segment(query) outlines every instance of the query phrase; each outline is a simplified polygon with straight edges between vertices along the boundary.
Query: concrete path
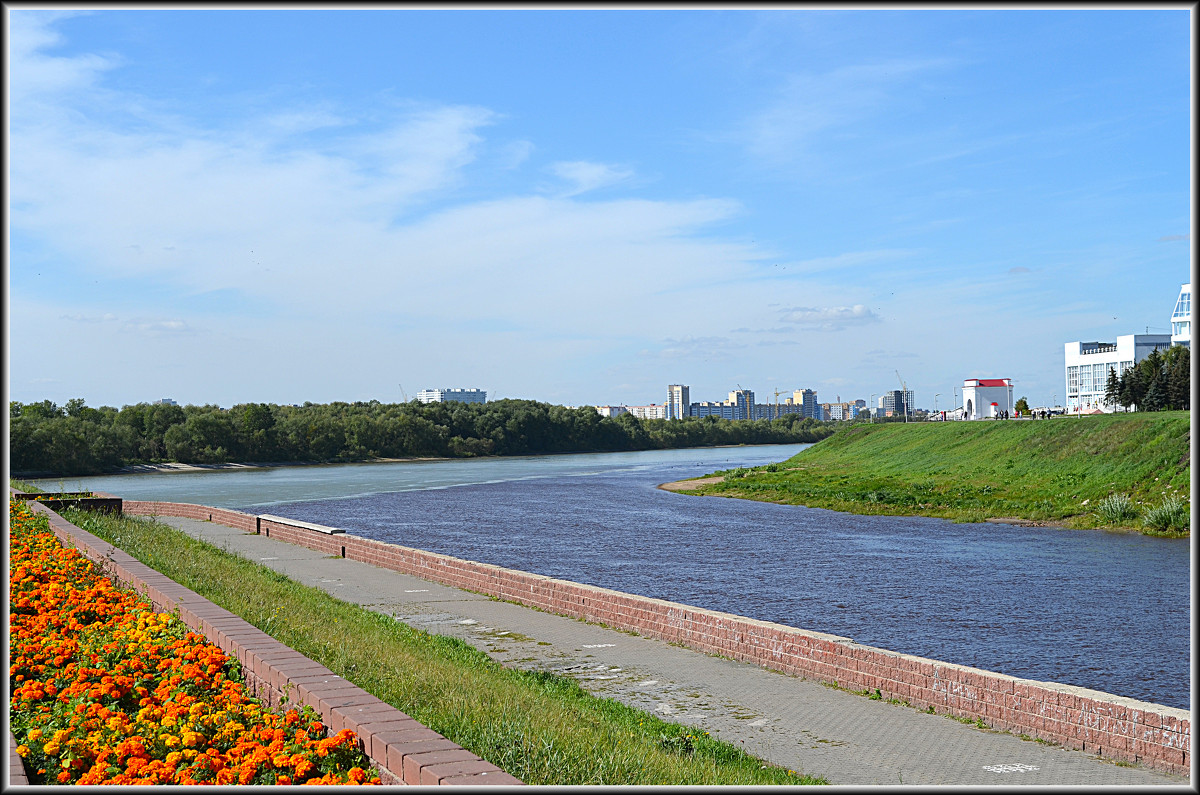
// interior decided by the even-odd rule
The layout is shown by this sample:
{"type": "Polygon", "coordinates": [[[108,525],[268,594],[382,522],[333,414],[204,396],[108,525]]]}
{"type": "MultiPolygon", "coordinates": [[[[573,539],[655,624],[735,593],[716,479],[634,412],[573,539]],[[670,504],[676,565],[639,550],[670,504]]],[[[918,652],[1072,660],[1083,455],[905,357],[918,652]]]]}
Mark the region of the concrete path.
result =
{"type": "Polygon", "coordinates": [[[161,516],[158,520],[339,598],[397,618],[415,627],[464,639],[508,666],[552,671],[575,678],[590,691],[701,729],[774,763],[844,785],[1080,785],[1095,786],[1174,785],[1191,789],[1186,778],[1114,763],[1083,752],[1049,746],[903,706],[870,699],[750,665],[511,604],[395,572],[207,522],[161,516]]]}

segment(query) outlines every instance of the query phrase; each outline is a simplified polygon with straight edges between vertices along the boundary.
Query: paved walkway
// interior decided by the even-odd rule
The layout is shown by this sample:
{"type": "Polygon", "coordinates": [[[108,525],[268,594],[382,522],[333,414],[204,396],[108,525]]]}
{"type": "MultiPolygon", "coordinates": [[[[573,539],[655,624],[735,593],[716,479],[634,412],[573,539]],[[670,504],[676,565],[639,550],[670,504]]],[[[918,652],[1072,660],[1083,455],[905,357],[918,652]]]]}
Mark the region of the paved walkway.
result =
{"type": "Polygon", "coordinates": [[[508,666],[552,671],[574,677],[587,689],[708,732],[759,757],[800,772],[823,776],[835,785],[1086,785],[1091,786],[1174,785],[1191,789],[1185,778],[1114,763],[1083,752],[1040,744],[904,706],[877,701],[747,664],[504,602],[355,561],[329,557],[319,552],[209,522],[162,516],[160,520],[209,543],[263,564],[293,579],[426,630],[462,638],[508,666]]]}

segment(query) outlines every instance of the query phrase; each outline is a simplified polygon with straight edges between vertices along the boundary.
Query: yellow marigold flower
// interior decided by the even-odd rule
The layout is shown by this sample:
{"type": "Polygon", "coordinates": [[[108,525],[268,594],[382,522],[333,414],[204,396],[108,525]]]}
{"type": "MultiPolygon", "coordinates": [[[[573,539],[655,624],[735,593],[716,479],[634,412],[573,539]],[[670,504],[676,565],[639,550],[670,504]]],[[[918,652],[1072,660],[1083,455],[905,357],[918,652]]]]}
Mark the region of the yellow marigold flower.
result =
{"type": "Polygon", "coordinates": [[[40,728],[36,728],[29,731],[28,737],[30,741],[35,741],[39,740],[42,736],[43,732],[40,728]]]}
{"type": "Polygon", "coordinates": [[[42,750],[46,755],[54,756],[60,751],[60,746],[58,742],[51,740],[43,745],[42,750]]]}
{"type": "Polygon", "coordinates": [[[199,745],[204,739],[200,733],[192,731],[185,731],[183,734],[183,741],[186,746],[193,747],[199,745]]]}
{"type": "Polygon", "coordinates": [[[169,748],[175,748],[179,743],[179,738],[173,735],[167,734],[160,734],[159,739],[169,748]]]}
{"type": "Polygon", "coordinates": [[[30,752],[28,747],[22,744],[18,746],[16,750],[18,754],[23,757],[28,756],[30,752]]]}
{"type": "Polygon", "coordinates": [[[165,760],[166,764],[172,767],[177,766],[183,757],[182,753],[177,751],[173,751],[168,753],[165,760]]]}

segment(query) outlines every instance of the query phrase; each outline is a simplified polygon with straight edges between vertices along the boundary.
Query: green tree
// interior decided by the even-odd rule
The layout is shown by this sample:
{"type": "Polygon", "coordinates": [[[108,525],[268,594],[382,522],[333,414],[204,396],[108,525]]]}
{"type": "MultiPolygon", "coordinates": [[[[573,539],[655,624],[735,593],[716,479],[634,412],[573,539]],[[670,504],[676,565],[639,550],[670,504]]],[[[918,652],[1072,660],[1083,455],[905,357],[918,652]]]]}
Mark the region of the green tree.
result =
{"type": "Polygon", "coordinates": [[[1117,376],[1115,368],[1111,367],[1108,370],[1108,375],[1104,395],[1104,400],[1107,405],[1114,407],[1121,403],[1121,383],[1119,377],[1117,376]]]}
{"type": "Polygon", "coordinates": [[[1181,345],[1170,348],[1166,357],[1167,387],[1167,402],[1171,408],[1183,410],[1190,408],[1190,347],[1181,345]]]}
{"type": "Polygon", "coordinates": [[[1160,377],[1153,380],[1150,386],[1147,390],[1142,403],[1139,408],[1145,411],[1158,411],[1167,408],[1167,391],[1164,385],[1165,379],[1160,377]]]}
{"type": "Polygon", "coordinates": [[[1021,396],[1016,402],[1014,407],[1016,411],[1023,415],[1028,416],[1031,411],[1025,396],[1021,396]]]}

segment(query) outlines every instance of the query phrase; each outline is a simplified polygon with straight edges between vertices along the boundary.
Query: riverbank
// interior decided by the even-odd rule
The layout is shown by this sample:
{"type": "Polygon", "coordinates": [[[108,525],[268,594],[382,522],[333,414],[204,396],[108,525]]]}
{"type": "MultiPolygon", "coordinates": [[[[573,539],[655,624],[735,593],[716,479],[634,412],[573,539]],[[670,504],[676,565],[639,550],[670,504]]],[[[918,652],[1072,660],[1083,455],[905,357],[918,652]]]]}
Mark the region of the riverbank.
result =
{"type": "Polygon", "coordinates": [[[1077,528],[1108,528],[1187,536],[1190,499],[1190,412],[1163,412],[1066,418],[1035,422],[984,422],[857,425],[844,429],[781,464],[719,472],[701,478],[661,485],[666,490],[698,495],[732,497],[821,508],[864,515],[930,516],[961,522],[996,522],[1077,528]]]}
{"type": "MultiPolygon", "coordinates": [[[[122,467],[109,474],[168,473],[190,473],[219,470],[235,470],[317,466],[328,465],[321,462],[281,462],[253,463],[247,462],[239,463],[187,464],[171,462],[152,464],[141,464],[122,467]]],[[[341,463],[387,463],[444,461],[453,459],[442,457],[407,457],[403,458],[382,458],[368,459],[357,462],[336,462],[341,463]]]]}

